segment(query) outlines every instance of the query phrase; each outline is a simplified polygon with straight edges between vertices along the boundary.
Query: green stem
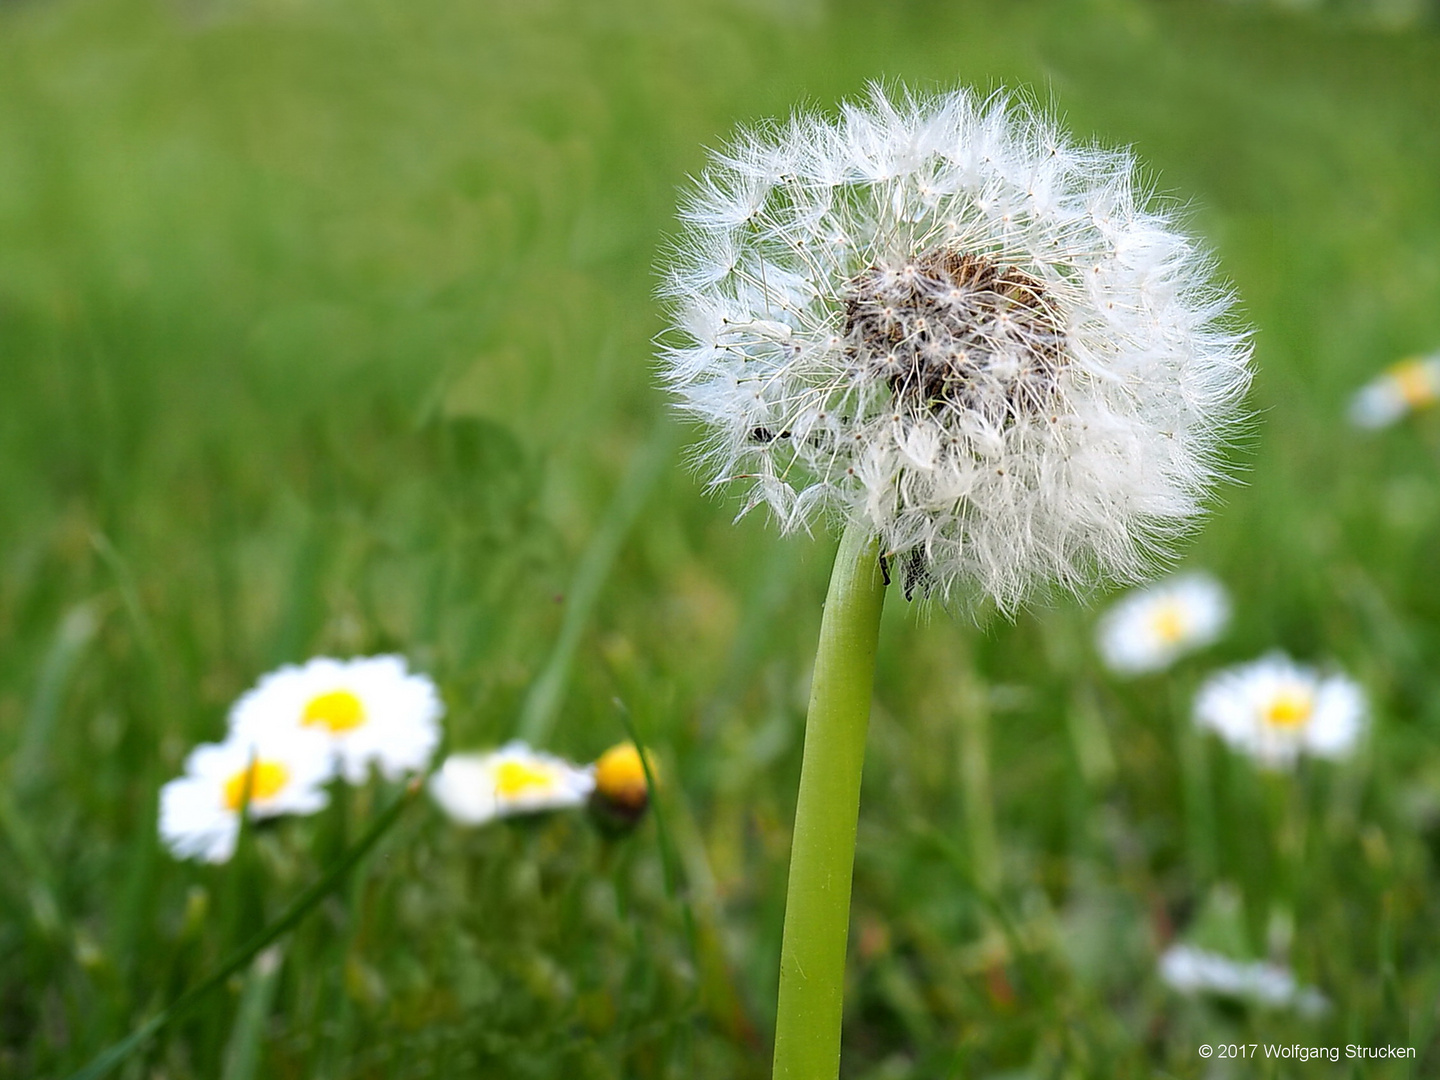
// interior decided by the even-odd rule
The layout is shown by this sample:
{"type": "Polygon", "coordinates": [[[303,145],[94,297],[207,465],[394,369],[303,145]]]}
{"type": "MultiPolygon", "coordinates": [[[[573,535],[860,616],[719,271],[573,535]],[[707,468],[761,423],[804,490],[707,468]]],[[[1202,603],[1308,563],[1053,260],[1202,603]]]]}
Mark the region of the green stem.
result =
{"type": "Polygon", "coordinates": [[[774,1067],[774,1080],[835,1080],[839,1071],[841,1021],[850,897],[862,770],[884,589],[877,541],[865,528],[851,524],[840,541],[825,606],[811,690],[792,849],[781,961],[774,1067]]]}
{"type": "Polygon", "coordinates": [[[1001,870],[991,787],[990,758],[990,714],[986,694],[972,665],[960,665],[956,691],[959,708],[959,737],[961,758],[958,771],[962,784],[965,818],[970,841],[974,880],[982,891],[993,898],[998,894],[1001,881],[1001,870]]]}

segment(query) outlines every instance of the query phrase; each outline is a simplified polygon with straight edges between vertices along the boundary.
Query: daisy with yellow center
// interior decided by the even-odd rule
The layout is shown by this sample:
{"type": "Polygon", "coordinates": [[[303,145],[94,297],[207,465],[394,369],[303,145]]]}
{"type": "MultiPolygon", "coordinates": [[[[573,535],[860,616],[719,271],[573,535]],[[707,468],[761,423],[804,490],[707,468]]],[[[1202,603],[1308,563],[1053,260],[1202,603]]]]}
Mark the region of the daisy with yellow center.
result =
{"type": "Polygon", "coordinates": [[[223,801],[226,808],[238,812],[247,801],[262,805],[272,802],[290,781],[291,769],[284,762],[267,759],[256,759],[248,766],[236,772],[226,780],[223,789],[223,801]]]}
{"type": "Polygon", "coordinates": [[[1283,729],[1296,729],[1306,724],[1312,717],[1314,710],[1313,696],[1309,687],[1294,687],[1277,693],[1265,707],[1263,715],[1264,721],[1273,727],[1283,729]]]}
{"type": "Polygon", "coordinates": [[[1172,646],[1185,639],[1189,627],[1186,612],[1177,601],[1171,600],[1159,606],[1150,619],[1150,628],[1158,641],[1167,646],[1172,646]]]}
{"type": "Polygon", "coordinates": [[[200,745],[187,758],[184,775],[166,784],[161,791],[159,832],[175,856],[222,863],[232,857],[239,832],[241,810],[246,807],[252,820],[287,814],[311,814],[323,808],[329,800],[323,787],[334,775],[333,752],[327,740],[317,733],[299,730],[289,733],[275,732],[254,740],[233,736],[224,743],[200,745]]]}
{"type": "Polygon", "coordinates": [[[1440,367],[1440,361],[1412,358],[1394,365],[1387,373],[1392,380],[1399,395],[1410,408],[1417,409],[1435,405],[1440,399],[1440,380],[1437,376],[1437,371],[1440,367]]]}
{"type": "Polygon", "coordinates": [[[1097,641],[1101,657],[1110,669],[1120,675],[1135,675],[1164,669],[1181,656],[1215,642],[1229,618],[1229,603],[1223,586],[1210,575],[1194,572],[1173,577],[1145,589],[1132,590],[1108,610],[1099,623],[1097,641]]]}
{"type": "Polygon", "coordinates": [[[1340,674],[1323,675],[1276,652],[1251,663],[1223,670],[1210,678],[1201,688],[1195,702],[1196,722],[1215,731],[1229,745],[1255,758],[1262,767],[1276,769],[1293,766],[1301,754],[1333,758],[1345,757],[1354,747],[1366,724],[1366,701],[1359,685],[1340,674]]]}
{"type": "Polygon", "coordinates": [[[340,689],[321,693],[310,700],[305,706],[301,719],[301,725],[323,728],[334,734],[353,730],[363,725],[366,720],[365,708],[357,695],[349,690],[340,689]]]}
{"type": "Polygon", "coordinates": [[[231,720],[234,731],[243,735],[272,731],[309,730],[326,738],[347,781],[361,784],[374,766],[391,781],[426,768],[440,739],[439,719],[443,710],[436,688],[426,676],[408,672],[404,659],[396,655],[342,660],[320,657],[299,666],[286,666],[266,676],[235,704],[231,720]]]}
{"type": "Polygon", "coordinates": [[[432,777],[429,787],[432,796],[445,813],[462,825],[477,825],[502,817],[582,806],[596,785],[592,771],[551,755],[533,750],[518,740],[492,752],[455,754],[448,757],[432,777]]]}
{"type": "Polygon", "coordinates": [[[1352,423],[1359,427],[1373,429],[1392,425],[1409,413],[1430,408],[1440,402],[1440,353],[1424,357],[1412,357],[1396,363],[1357,392],[1351,403],[1349,413],[1352,423]]]}

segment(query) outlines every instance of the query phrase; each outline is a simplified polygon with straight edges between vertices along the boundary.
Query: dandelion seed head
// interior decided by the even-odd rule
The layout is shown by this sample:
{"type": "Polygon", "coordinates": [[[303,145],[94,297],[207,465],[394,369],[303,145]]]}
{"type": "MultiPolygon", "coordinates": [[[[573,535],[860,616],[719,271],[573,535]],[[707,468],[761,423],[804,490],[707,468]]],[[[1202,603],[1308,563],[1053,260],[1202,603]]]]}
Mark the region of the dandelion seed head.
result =
{"type": "Polygon", "coordinates": [[[978,593],[1011,610],[1047,581],[1074,589],[1100,579],[1138,580],[1200,512],[1249,378],[1249,345],[1231,320],[1232,297],[1213,282],[1211,262],[1163,210],[1144,204],[1128,153],[1073,145],[1046,115],[1002,96],[982,100],[965,91],[924,99],[872,89],[867,100],[843,104],[837,119],[799,113],[786,124],[742,133],[695,183],[681,210],[686,226],[665,276],[676,329],[663,348],[663,375],[685,411],[709,427],[697,460],[714,484],[748,488],[742,512],[765,505],[787,532],[822,522],[866,521],[892,557],[919,552],[927,585],[962,605],[978,593]]]}

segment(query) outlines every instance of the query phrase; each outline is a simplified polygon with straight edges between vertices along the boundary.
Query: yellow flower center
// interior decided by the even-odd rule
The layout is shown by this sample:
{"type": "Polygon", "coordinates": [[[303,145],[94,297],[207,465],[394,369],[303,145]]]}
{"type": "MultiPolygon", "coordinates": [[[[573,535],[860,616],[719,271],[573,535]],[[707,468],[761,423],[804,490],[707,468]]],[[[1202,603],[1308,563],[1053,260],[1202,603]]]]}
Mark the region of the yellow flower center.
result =
{"type": "MultiPolygon", "coordinates": [[[[595,780],[596,788],[602,796],[620,805],[643,808],[648,797],[648,788],[644,766],[637,748],[632,743],[623,743],[608,749],[595,763],[595,780]]],[[[650,763],[652,775],[655,770],[653,759],[650,763]]]]}
{"type": "Polygon", "coordinates": [[[248,791],[250,803],[255,804],[274,798],[287,784],[291,772],[283,763],[261,759],[255,761],[248,767],[237,772],[226,781],[223,790],[224,805],[228,810],[238,811],[244,802],[248,791]]]}
{"type": "Polygon", "coordinates": [[[495,794],[503,798],[514,798],[531,791],[544,791],[554,788],[554,778],[551,772],[541,767],[522,761],[504,761],[497,765],[494,772],[495,794]]]}
{"type": "Polygon", "coordinates": [[[343,689],[323,693],[312,699],[305,707],[301,721],[304,726],[323,725],[332,733],[348,731],[361,726],[365,721],[365,710],[360,700],[354,693],[343,689]]]}
{"type": "Polygon", "coordinates": [[[1264,712],[1265,721],[1273,726],[1283,728],[1296,728],[1304,725],[1310,718],[1313,711],[1313,697],[1303,690],[1285,690],[1277,694],[1267,705],[1264,712]]]}
{"type": "Polygon", "coordinates": [[[1440,388],[1429,364],[1419,358],[1399,362],[1391,368],[1389,373],[1401,397],[1410,408],[1419,408],[1435,404],[1440,398],[1440,388]]]}
{"type": "Polygon", "coordinates": [[[1185,614],[1180,604],[1174,601],[1166,601],[1155,610],[1150,619],[1151,628],[1155,634],[1164,644],[1172,645],[1182,640],[1186,631],[1186,623],[1185,614]]]}

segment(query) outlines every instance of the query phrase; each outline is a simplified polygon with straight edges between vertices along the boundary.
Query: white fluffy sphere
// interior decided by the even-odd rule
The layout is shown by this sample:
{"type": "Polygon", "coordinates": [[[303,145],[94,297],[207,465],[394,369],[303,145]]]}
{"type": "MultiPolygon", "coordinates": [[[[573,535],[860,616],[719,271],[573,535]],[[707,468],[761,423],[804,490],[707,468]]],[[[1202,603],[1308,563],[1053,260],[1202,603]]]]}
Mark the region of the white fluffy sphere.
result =
{"type": "Polygon", "coordinates": [[[663,348],[664,377],[685,410],[710,428],[699,460],[715,484],[741,483],[749,490],[745,510],[766,504],[787,532],[829,519],[866,521],[908,578],[963,604],[982,595],[1012,610],[1039,584],[1137,579],[1199,513],[1250,378],[1248,336],[1231,319],[1233,296],[1213,280],[1211,259],[1136,191],[1135,163],[1127,152],[1073,145],[1047,116],[1001,95],[982,100],[963,90],[932,98],[893,97],[874,87],[867,101],[843,105],[838,119],[799,113],[786,124],[742,134],[700,176],[681,211],[686,225],[665,277],[676,328],[663,348]]]}

